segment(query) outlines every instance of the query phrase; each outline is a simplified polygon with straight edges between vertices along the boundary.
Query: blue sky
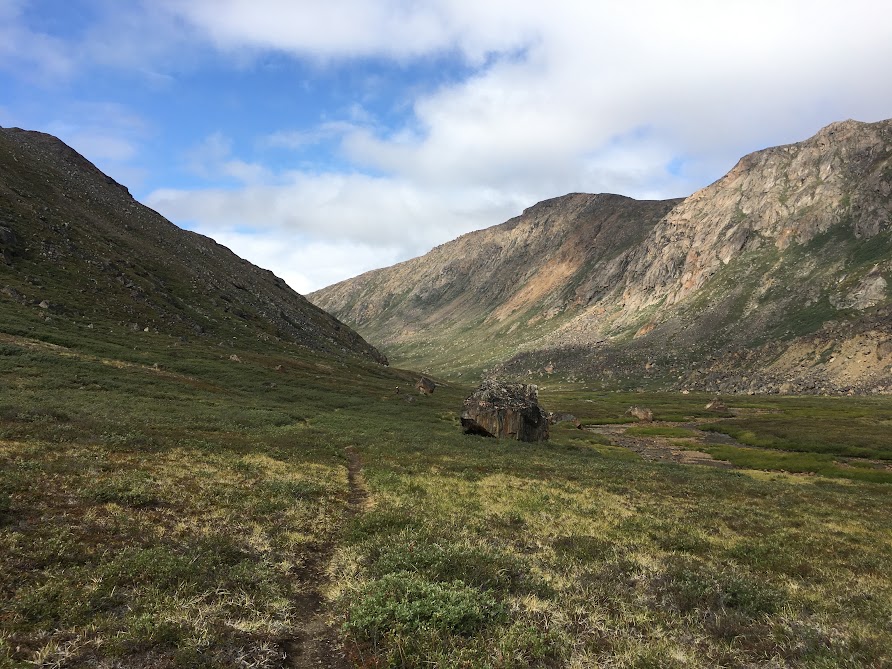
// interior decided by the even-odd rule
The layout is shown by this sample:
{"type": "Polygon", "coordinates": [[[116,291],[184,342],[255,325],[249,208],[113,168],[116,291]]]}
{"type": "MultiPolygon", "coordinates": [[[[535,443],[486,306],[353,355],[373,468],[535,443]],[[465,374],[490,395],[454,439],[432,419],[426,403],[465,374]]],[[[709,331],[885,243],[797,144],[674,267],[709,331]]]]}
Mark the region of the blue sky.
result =
{"type": "Polygon", "coordinates": [[[538,200],[574,191],[615,192],[646,199],[687,195],[724,174],[745,152],[804,139],[832,121],[848,118],[870,121],[891,117],[892,4],[878,0],[760,0],[720,2],[513,0],[0,0],[0,125],[42,130],[60,137],[130,189],[134,196],[180,225],[213,237],[240,255],[277,273],[302,293],[413,256],[468,231],[502,222],[538,200]]]}

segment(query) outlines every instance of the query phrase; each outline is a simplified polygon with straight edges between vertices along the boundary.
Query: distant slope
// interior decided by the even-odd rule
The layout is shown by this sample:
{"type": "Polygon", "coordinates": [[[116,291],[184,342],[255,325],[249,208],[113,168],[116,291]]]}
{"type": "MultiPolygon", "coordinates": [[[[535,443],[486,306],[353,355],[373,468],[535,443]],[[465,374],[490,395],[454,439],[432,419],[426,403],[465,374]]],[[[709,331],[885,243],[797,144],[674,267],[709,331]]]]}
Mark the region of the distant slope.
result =
{"type": "Polygon", "coordinates": [[[101,323],[132,331],[155,330],[173,336],[218,339],[228,347],[252,347],[256,342],[298,344],[314,351],[365,356],[383,363],[384,357],[349,328],[289,288],[284,281],[242,259],[209,238],[182,230],[132,198],[129,192],[60,140],[42,133],[0,128],[0,306],[6,315],[5,326],[12,327],[19,315],[24,323],[32,322],[35,314],[84,326],[101,323]]]}
{"type": "MultiPolygon", "coordinates": [[[[591,245],[573,244],[578,253],[572,272],[561,273],[564,241],[592,227],[591,219],[567,214],[564,233],[539,237],[534,273],[552,267],[548,289],[540,294],[521,274],[515,292],[504,290],[518,275],[517,267],[480,248],[497,265],[484,273],[472,265],[460,281],[473,299],[441,298],[455,293],[447,259],[483,246],[484,238],[496,249],[508,246],[512,222],[482,232],[470,244],[462,238],[418,259],[321,290],[310,297],[392,352],[394,357],[444,374],[488,371],[511,376],[557,376],[608,387],[655,387],[757,392],[892,392],[892,308],[888,290],[892,271],[892,120],[871,124],[847,121],[830,125],[805,142],[762,150],[744,157],[726,176],[679,203],[667,203],[657,222],[632,210],[591,245]],[[431,295],[400,323],[393,311],[375,306],[402,303],[405,286],[415,295],[431,295]],[[514,304],[532,307],[514,322],[511,334],[482,326],[515,313],[514,304]],[[612,255],[607,239],[627,228],[629,246],[612,255]],[[463,369],[460,362],[463,349],[472,362],[463,369]]],[[[530,208],[521,220],[551,203],[569,204],[579,198],[604,198],[574,195],[530,208]]]]}
{"type": "Polygon", "coordinates": [[[415,259],[330,286],[309,296],[314,302],[352,324],[368,338],[385,347],[406,366],[420,366],[440,372],[475,370],[512,355],[519,347],[549,332],[585,307],[593,297],[617,280],[627,263],[631,250],[643,241],[654,225],[679,201],[638,201],[618,195],[573,194],[539,203],[504,224],[465,235],[415,259]]]}

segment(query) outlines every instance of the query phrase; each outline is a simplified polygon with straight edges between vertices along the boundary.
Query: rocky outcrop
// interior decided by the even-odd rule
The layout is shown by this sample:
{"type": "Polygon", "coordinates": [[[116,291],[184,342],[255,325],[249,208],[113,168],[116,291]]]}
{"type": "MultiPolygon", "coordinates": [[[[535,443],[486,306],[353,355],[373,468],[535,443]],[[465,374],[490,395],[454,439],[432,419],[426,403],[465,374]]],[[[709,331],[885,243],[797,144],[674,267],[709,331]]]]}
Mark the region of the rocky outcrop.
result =
{"type": "Polygon", "coordinates": [[[514,439],[527,442],[543,441],[549,439],[549,423],[548,414],[539,406],[537,386],[524,384],[507,384],[492,380],[486,380],[464,401],[461,423],[464,433],[490,437],[514,439]]]}
{"type": "Polygon", "coordinates": [[[673,305],[696,293],[718,271],[749,250],[765,247],[783,251],[794,245],[804,245],[839,224],[845,224],[856,238],[869,238],[892,229],[892,121],[870,124],[850,120],[830,125],[805,142],[762,150],[743,157],[727,175],[687,198],[656,226],[652,233],[632,257],[624,277],[622,299],[627,308],[638,308],[657,303],[673,305]]]}

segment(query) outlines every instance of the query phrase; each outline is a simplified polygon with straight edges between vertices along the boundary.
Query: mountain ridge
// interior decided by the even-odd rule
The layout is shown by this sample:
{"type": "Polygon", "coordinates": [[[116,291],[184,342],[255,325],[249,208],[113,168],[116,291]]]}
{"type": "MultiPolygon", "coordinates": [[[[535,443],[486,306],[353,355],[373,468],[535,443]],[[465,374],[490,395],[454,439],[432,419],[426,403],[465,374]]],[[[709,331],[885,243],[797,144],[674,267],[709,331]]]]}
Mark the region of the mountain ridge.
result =
{"type": "MultiPolygon", "coordinates": [[[[461,345],[479,334],[476,329],[481,327],[488,337],[498,340],[505,358],[531,339],[530,333],[551,329],[554,316],[564,316],[567,305],[581,306],[579,294],[591,278],[588,269],[597,268],[610,273],[623,265],[625,255],[677,201],[639,201],[613,194],[573,194],[535,204],[523,214],[492,228],[469,233],[422,256],[387,269],[368,273],[355,282],[344,282],[307,296],[324,307],[363,330],[366,336],[386,346],[407,342],[411,346],[417,333],[433,326],[458,345],[449,353],[445,367],[469,369],[481,363],[461,345]],[[590,223],[582,226],[571,223],[574,217],[590,223]],[[554,251],[546,256],[541,250],[547,247],[554,251]]],[[[422,341],[420,355],[404,358],[403,364],[410,367],[425,363],[424,349],[441,345],[422,341]]]]}
{"type": "Polygon", "coordinates": [[[271,344],[296,345],[336,355],[348,352],[380,362],[387,362],[382,355],[349,328],[290,289],[282,279],[249,263],[209,238],[179,228],[132,198],[127,188],[99,170],[93,163],[52,135],[15,128],[0,128],[0,284],[4,303],[25,321],[33,322],[39,303],[46,303],[45,315],[81,327],[101,322],[126,331],[158,331],[175,337],[217,337],[225,347],[252,346],[252,337],[271,344]]]}
{"type": "MultiPolygon", "coordinates": [[[[748,153],[724,176],[685,199],[664,202],[657,220],[645,219],[627,197],[609,229],[612,234],[625,234],[635,227],[641,234],[625,238],[632,246],[605,255],[603,247],[585,247],[585,259],[577,258],[572,272],[561,273],[562,246],[541,235],[543,261],[532,268],[534,277],[519,271],[517,253],[503,267],[500,286],[514,279],[519,289],[507,298],[500,289],[488,294],[489,274],[464,279],[464,290],[483,297],[476,311],[449,297],[449,289],[399,320],[393,310],[378,305],[405,302],[406,274],[388,267],[313,293],[309,297],[386,348],[397,361],[445,375],[492,373],[596,382],[609,387],[647,387],[742,392],[887,392],[892,386],[885,344],[890,338],[887,287],[892,275],[892,121],[865,123],[848,120],[829,125],[808,140],[748,153]],[[858,337],[869,343],[876,364],[834,369],[839,353],[858,337]],[[725,369],[719,361],[732,353],[741,355],[740,369],[725,369]],[[514,326],[513,334],[492,326],[501,320],[514,326]],[[461,362],[461,349],[467,349],[470,363],[461,362]],[[795,361],[786,366],[777,362],[786,356],[795,361]]],[[[479,259],[465,266],[485,265],[478,256],[491,253],[484,240],[503,255],[517,226],[532,228],[545,210],[568,231],[590,230],[603,222],[604,210],[587,219],[572,208],[576,197],[600,198],[573,194],[536,204],[511,221],[465,236],[401,266],[415,268],[414,295],[432,291],[431,276],[455,263],[442,258],[470,253],[479,259]],[[470,249],[469,238],[482,243],[470,249]]]]}

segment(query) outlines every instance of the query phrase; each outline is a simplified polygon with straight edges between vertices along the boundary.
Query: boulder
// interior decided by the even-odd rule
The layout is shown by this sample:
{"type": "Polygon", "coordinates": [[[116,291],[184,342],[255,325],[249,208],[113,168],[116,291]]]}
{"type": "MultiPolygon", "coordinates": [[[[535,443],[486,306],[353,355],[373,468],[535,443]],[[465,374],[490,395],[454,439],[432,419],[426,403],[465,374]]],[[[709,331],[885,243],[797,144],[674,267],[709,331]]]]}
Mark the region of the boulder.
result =
{"type": "Polygon", "coordinates": [[[714,397],[705,407],[706,410],[718,412],[727,412],[728,408],[726,404],[722,401],[720,397],[714,397]]]}
{"type": "Polygon", "coordinates": [[[0,226],[0,262],[7,265],[11,264],[14,252],[18,244],[18,239],[14,232],[10,229],[6,227],[0,226]]]}
{"type": "Polygon", "coordinates": [[[10,249],[14,248],[18,243],[17,237],[13,230],[4,226],[0,226],[0,247],[10,249]]]}
{"type": "Polygon", "coordinates": [[[650,409],[636,405],[629,408],[626,413],[636,418],[641,422],[653,422],[653,413],[650,409]]]}
{"type": "Polygon", "coordinates": [[[578,418],[576,418],[573,414],[562,412],[557,412],[548,414],[550,424],[555,425],[562,422],[572,422],[577,428],[581,429],[582,425],[578,418]]]}
{"type": "Polygon", "coordinates": [[[493,380],[486,380],[464,401],[461,423],[465,433],[490,437],[514,439],[527,442],[543,441],[549,439],[549,422],[548,415],[538,404],[538,386],[525,384],[508,384],[493,380]]]}
{"type": "Polygon", "coordinates": [[[425,395],[432,395],[436,387],[435,382],[430,379],[423,376],[416,382],[415,387],[419,393],[425,395]]]}

